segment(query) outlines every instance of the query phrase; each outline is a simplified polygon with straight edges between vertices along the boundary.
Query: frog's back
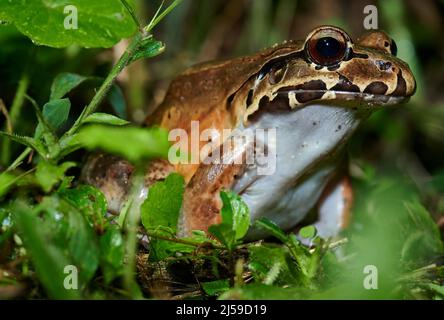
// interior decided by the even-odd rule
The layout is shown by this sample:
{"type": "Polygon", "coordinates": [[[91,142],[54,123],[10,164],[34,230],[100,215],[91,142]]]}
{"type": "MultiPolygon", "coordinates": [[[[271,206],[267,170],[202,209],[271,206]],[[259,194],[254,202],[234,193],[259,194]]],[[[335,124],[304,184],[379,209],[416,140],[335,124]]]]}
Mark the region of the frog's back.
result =
{"type": "Polygon", "coordinates": [[[201,126],[208,122],[216,129],[221,126],[225,128],[232,128],[235,121],[227,110],[230,100],[237,91],[261,69],[265,61],[269,61],[272,57],[286,54],[300,47],[300,42],[287,42],[264,50],[255,54],[227,60],[223,60],[201,63],[187,69],[172,81],[163,102],[152,115],[148,117],[146,123],[150,125],[157,124],[167,129],[180,128],[187,129],[192,121],[199,121],[201,126]]]}

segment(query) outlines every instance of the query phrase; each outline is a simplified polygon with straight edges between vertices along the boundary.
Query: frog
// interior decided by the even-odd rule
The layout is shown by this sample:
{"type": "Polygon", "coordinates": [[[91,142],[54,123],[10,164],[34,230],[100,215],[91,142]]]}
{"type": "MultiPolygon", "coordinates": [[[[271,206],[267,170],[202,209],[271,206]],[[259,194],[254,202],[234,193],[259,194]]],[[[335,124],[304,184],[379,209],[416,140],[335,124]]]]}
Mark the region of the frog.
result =
{"type": "MultiPolygon", "coordinates": [[[[199,162],[193,163],[159,159],[149,162],[139,194],[141,202],[149,193],[149,187],[174,172],[184,176],[185,186],[178,222],[178,237],[188,237],[196,230],[207,231],[210,226],[222,222],[221,211],[223,204],[220,191],[230,191],[238,196],[249,208],[251,222],[265,217],[285,231],[297,230],[306,218],[315,211],[315,218],[312,222],[319,236],[325,238],[335,237],[350,224],[353,199],[353,190],[347,168],[347,143],[362,123],[377,110],[405,104],[416,91],[416,81],[408,64],[397,57],[396,42],[381,30],[370,30],[355,41],[341,28],[324,24],[311,30],[304,40],[289,40],[253,54],[235,58],[202,63],[185,70],[172,81],[162,103],[145,121],[145,126],[159,126],[169,131],[180,129],[191,136],[194,122],[199,124],[198,134],[210,129],[215,135],[210,137],[211,147],[200,141],[194,152],[200,152],[199,162]],[[246,163],[246,154],[251,150],[274,155],[274,170],[266,175],[259,171],[264,166],[256,161],[246,163]],[[233,143],[233,139],[247,132],[255,132],[274,129],[272,138],[255,140],[245,139],[240,143],[233,143]],[[225,138],[222,133],[227,129],[232,131],[225,138]]],[[[89,158],[82,172],[82,180],[101,189],[107,199],[110,211],[118,213],[129,195],[135,166],[116,156],[99,153],[89,158]]],[[[246,239],[259,239],[265,237],[264,231],[251,227],[246,239]]]]}

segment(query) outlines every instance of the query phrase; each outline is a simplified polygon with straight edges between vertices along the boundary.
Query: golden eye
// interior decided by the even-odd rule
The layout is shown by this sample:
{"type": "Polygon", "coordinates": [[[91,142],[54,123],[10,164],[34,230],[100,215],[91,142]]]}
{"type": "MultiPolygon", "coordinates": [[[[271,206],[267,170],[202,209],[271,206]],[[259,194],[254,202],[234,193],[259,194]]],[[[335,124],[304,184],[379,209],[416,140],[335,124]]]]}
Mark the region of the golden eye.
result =
{"type": "Polygon", "coordinates": [[[338,28],[328,27],[322,27],[312,32],[307,38],[305,45],[305,52],[309,60],[314,63],[321,66],[330,66],[335,65],[347,58],[349,50],[350,39],[347,34],[338,28]]]}

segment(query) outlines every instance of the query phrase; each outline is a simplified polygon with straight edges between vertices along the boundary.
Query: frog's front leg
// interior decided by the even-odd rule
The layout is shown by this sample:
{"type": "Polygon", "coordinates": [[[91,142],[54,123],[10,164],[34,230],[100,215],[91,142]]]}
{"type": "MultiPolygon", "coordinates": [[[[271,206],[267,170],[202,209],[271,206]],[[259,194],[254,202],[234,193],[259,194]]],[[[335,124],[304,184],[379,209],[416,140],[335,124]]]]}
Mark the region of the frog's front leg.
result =
{"type": "Polygon", "coordinates": [[[246,145],[233,144],[230,140],[221,147],[222,151],[217,163],[201,163],[190,181],[187,185],[184,194],[181,212],[179,219],[179,229],[178,234],[180,237],[189,236],[193,230],[202,230],[207,231],[208,227],[221,222],[220,211],[222,207],[222,203],[220,197],[220,190],[230,190],[237,176],[243,173],[245,169],[245,157],[246,145]]]}
{"type": "Polygon", "coordinates": [[[320,237],[325,238],[333,237],[339,234],[339,232],[345,229],[349,225],[351,214],[351,209],[353,201],[353,193],[349,177],[346,175],[336,177],[330,181],[324,190],[318,202],[317,208],[318,214],[318,220],[314,224],[320,237]]]}

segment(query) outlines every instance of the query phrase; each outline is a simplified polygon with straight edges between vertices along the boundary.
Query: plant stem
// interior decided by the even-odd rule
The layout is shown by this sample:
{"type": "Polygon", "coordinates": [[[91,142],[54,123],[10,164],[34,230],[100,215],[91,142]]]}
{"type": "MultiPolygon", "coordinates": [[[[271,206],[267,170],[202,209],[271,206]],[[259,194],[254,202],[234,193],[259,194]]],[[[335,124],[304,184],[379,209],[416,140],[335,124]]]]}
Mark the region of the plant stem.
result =
{"type": "Polygon", "coordinates": [[[138,299],[142,298],[141,292],[134,278],[136,270],[136,264],[137,234],[140,215],[140,201],[138,201],[140,190],[144,182],[144,170],[136,167],[133,180],[133,185],[130,192],[129,199],[131,202],[128,209],[125,220],[124,227],[126,231],[126,235],[125,248],[127,260],[124,269],[123,279],[125,288],[133,299],[138,299]]]}
{"type": "Polygon", "coordinates": [[[16,169],[29,154],[32,150],[30,147],[27,147],[14,161],[5,171],[6,172],[12,171],[12,170],[16,169]]]}
{"type": "MultiPolygon", "coordinates": [[[[13,100],[9,114],[10,119],[10,123],[11,123],[13,127],[16,123],[19,116],[25,99],[25,95],[27,90],[29,86],[29,78],[27,73],[23,73],[23,74],[19,82],[17,90],[13,100]]],[[[11,155],[10,150],[11,139],[3,139],[1,155],[1,163],[5,165],[9,163],[11,155]]]]}
{"type": "Polygon", "coordinates": [[[113,67],[108,75],[91,101],[88,105],[83,111],[72,127],[64,135],[64,137],[70,136],[74,134],[79,128],[82,124],[84,119],[88,116],[95,112],[99,105],[105,97],[119,73],[130,63],[134,53],[140,48],[144,35],[139,32],[133,38],[127,48],[118,61],[113,67]]]}

